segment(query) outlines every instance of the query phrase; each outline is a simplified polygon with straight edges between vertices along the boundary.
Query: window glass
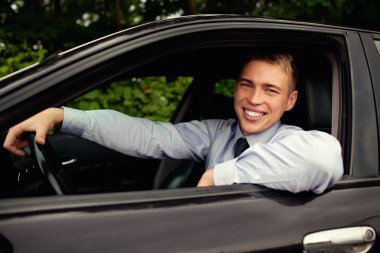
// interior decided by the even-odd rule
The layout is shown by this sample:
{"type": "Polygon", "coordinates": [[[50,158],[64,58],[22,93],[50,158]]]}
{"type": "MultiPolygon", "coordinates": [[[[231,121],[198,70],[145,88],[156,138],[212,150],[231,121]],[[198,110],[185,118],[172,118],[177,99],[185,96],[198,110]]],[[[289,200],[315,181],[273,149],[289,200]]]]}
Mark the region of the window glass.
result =
{"type": "Polygon", "coordinates": [[[379,53],[380,55],[380,40],[376,40],[375,43],[376,46],[379,53]]]}
{"type": "Polygon", "coordinates": [[[149,120],[168,122],[187,88],[192,81],[193,77],[184,77],[182,76],[169,79],[163,76],[153,76],[155,77],[132,78],[116,81],[107,86],[93,90],[67,104],[68,107],[84,110],[105,109],[112,109],[127,114],[131,116],[148,118],[149,120]]]}

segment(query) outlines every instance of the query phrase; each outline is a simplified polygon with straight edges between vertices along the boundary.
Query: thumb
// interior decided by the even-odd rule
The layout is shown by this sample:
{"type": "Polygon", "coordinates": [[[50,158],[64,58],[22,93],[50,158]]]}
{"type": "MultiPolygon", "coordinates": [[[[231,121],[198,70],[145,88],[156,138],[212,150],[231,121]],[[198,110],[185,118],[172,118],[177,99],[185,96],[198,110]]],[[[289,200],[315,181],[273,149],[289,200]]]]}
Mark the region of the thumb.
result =
{"type": "Polygon", "coordinates": [[[36,131],[36,134],[35,139],[38,144],[44,145],[45,143],[46,135],[46,131],[40,130],[41,131],[36,131]]]}
{"type": "Polygon", "coordinates": [[[39,144],[44,145],[45,143],[45,137],[42,136],[38,137],[36,135],[36,142],[39,144]]]}

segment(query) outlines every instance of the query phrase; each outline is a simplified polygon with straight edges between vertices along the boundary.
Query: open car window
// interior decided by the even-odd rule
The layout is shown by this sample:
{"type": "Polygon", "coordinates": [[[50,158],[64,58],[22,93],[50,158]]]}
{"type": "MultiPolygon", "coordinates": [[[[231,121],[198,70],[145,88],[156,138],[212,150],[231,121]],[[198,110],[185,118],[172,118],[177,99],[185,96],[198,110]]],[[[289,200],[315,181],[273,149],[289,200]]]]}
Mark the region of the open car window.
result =
{"type": "MultiPolygon", "coordinates": [[[[234,118],[233,95],[235,80],[242,64],[249,53],[262,47],[266,49],[270,47],[277,48],[282,37],[273,38],[272,44],[251,43],[261,37],[254,34],[247,38],[244,32],[240,41],[234,38],[221,44],[218,42],[214,44],[208,35],[200,33],[198,38],[179,37],[175,40],[169,40],[164,44],[154,44],[129,55],[105,62],[88,74],[69,80],[74,84],[88,86],[88,92],[69,97],[62,105],[85,110],[98,109],[113,109],[137,117],[143,117],[156,121],[170,121],[174,123],[214,118],[234,118]],[[147,55],[145,59],[141,54],[147,55]]],[[[204,165],[188,161],[147,159],[130,157],[80,138],[61,134],[57,132],[48,137],[62,165],[60,173],[71,185],[69,194],[81,194],[155,190],[159,189],[195,187],[205,169],[204,165]]],[[[341,128],[339,118],[344,109],[339,107],[341,94],[334,96],[334,88],[339,94],[341,81],[340,68],[334,68],[340,61],[340,52],[334,43],[328,46],[316,44],[311,46],[307,43],[302,43],[303,38],[295,36],[300,46],[294,47],[291,43],[282,46],[295,53],[300,66],[299,97],[295,108],[284,116],[284,123],[298,125],[306,130],[315,129],[331,133],[333,128],[337,129],[341,128]]],[[[14,158],[13,165],[17,169],[9,173],[9,178],[18,178],[15,182],[7,183],[3,196],[7,197],[42,196],[55,194],[40,171],[33,169],[33,161],[14,158]]],[[[335,131],[338,138],[341,131],[335,131]]]]}

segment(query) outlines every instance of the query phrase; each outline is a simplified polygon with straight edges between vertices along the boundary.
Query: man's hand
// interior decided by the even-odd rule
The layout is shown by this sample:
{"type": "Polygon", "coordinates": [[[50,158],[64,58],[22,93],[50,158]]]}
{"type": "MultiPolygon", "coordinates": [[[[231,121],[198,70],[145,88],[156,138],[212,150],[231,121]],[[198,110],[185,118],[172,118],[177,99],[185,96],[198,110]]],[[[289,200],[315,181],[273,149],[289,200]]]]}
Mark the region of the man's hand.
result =
{"type": "Polygon", "coordinates": [[[202,176],[199,182],[198,183],[197,187],[202,187],[215,186],[213,174],[214,169],[208,169],[202,176]]]}
{"type": "Polygon", "coordinates": [[[24,156],[25,152],[21,149],[28,145],[27,140],[23,140],[22,137],[25,132],[36,132],[36,142],[40,144],[45,144],[45,138],[47,133],[52,129],[57,126],[62,124],[64,115],[63,109],[54,108],[50,108],[43,111],[20,123],[11,128],[10,128],[3,145],[4,148],[17,155],[24,156]]]}

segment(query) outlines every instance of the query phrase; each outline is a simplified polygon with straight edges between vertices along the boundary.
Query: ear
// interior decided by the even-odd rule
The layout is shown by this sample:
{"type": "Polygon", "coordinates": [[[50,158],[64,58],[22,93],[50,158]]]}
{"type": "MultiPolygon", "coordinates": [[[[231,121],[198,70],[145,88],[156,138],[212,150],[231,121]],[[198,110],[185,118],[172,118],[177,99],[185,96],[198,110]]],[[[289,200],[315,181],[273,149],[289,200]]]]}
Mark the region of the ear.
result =
{"type": "Polygon", "coordinates": [[[298,96],[298,92],[299,91],[295,90],[289,95],[288,101],[287,108],[286,106],[286,111],[287,111],[291,110],[294,106],[296,102],[298,96]]]}

